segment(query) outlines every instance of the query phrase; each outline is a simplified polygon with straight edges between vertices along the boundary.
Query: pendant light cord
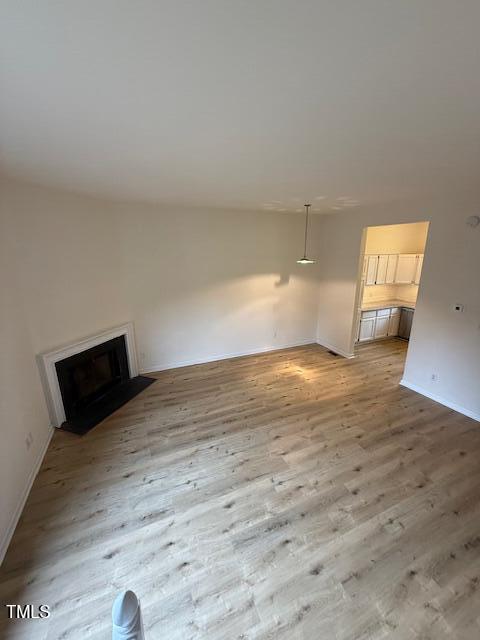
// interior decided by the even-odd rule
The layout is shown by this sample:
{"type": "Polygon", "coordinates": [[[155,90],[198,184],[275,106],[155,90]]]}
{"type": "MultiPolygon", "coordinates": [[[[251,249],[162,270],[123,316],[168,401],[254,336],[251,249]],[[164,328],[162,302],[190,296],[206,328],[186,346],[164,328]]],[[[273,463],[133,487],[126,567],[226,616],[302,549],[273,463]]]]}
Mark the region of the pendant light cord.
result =
{"type": "Polygon", "coordinates": [[[306,214],[305,228],[304,247],[304,258],[306,258],[307,238],[308,231],[309,211],[310,204],[305,204],[306,214]]]}

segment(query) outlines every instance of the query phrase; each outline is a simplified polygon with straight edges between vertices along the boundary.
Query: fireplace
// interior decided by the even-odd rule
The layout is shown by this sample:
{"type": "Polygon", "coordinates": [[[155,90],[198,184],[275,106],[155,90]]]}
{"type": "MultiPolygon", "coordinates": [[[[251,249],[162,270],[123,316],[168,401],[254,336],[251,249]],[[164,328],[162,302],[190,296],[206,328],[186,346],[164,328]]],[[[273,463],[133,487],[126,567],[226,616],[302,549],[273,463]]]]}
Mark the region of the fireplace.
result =
{"type": "Polygon", "coordinates": [[[120,336],[55,363],[56,369],[65,412],[66,420],[71,421],[91,408],[117,387],[129,380],[128,362],[124,336],[120,336]]]}
{"type": "Polygon", "coordinates": [[[152,378],[138,375],[132,323],[128,324],[39,356],[39,361],[50,413],[53,425],[80,434],[85,433],[152,383],[152,378]]]}

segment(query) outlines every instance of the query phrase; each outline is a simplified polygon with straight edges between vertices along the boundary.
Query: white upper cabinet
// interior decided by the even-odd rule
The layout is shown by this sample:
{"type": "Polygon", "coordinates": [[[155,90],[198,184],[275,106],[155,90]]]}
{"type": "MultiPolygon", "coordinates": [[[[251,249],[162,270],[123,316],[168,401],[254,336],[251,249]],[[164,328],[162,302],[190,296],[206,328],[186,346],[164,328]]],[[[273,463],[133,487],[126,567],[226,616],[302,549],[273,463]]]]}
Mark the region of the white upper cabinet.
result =
{"type": "Polygon", "coordinates": [[[376,284],[376,280],[378,261],[379,255],[369,255],[367,264],[366,277],[365,281],[366,285],[372,285],[376,284]]]}
{"type": "Polygon", "coordinates": [[[414,283],[416,274],[417,262],[417,255],[413,254],[400,254],[398,257],[397,267],[396,272],[395,283],[402,284],[409,284],[414,283]]]}
{"type": "Polygon", "coordinates": [[[378,262],[376,280],[376,284],[385,284],[386,282],[387,271],[388,261],[388,255],[378,255],[378,262]]]}
{"type": "Polygon", "coordinates": [[[415,274],[414,283],[418,285],[420,282],[421,273],[423,265],[424,256],[422,255],[418,255],[417,258],[416,269],[415,274]]]}
{"type": "Polygon", "coordinates": [[[386,276],[386,281],[385,279],[386,284],[391,284],[395,282],[395,280],[398,258],[398,254],[389,254],[388,257],[386,276]]]}
{"type": "Polygon", "coordinates": [[[362,275],[362,279],[365,280],[366,278],[367,269],[369,257],[368,255],[364,255],[363,262],[362,275]]]}
{"type": "Polygon", "coordinates": [[[380,255],[366,255],[364,259],[362,277],[367,285],[400,284],[419,284],[423,262],[423,254],[382,254],[380,255]]]}

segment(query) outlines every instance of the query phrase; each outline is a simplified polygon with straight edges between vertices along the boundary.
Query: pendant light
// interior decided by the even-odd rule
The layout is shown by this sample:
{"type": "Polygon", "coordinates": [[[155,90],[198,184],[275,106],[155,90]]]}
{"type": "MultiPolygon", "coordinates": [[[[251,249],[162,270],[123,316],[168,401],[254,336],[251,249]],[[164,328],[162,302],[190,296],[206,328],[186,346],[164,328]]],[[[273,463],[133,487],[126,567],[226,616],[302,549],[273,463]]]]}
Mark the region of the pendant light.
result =
{"type": "Polygon", "coordinates": [[[312,204],[305,204],[306,218],[305,223],[305,227],[304,250],[304,254],[302,258],[296,261],[299,264],[314,264],[315,260],[307,258],[306,252],[307,246],[308,227],[309,213],[309,209],[312,204]]]}

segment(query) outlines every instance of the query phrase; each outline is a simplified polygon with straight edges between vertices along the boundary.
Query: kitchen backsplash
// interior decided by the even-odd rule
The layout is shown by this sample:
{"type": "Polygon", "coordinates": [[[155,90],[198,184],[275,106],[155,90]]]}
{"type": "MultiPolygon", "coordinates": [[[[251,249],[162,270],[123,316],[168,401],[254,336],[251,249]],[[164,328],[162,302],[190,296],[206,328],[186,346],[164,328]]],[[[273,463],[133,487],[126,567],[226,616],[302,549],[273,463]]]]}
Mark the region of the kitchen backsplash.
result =
{"type": "Polygon", "coordinates": [[[374,302],[382,300],[400,300],[413,303],[416,302],[418,291],[418,285],[382,285],[364,286],[363,302],[374,302]]]}

